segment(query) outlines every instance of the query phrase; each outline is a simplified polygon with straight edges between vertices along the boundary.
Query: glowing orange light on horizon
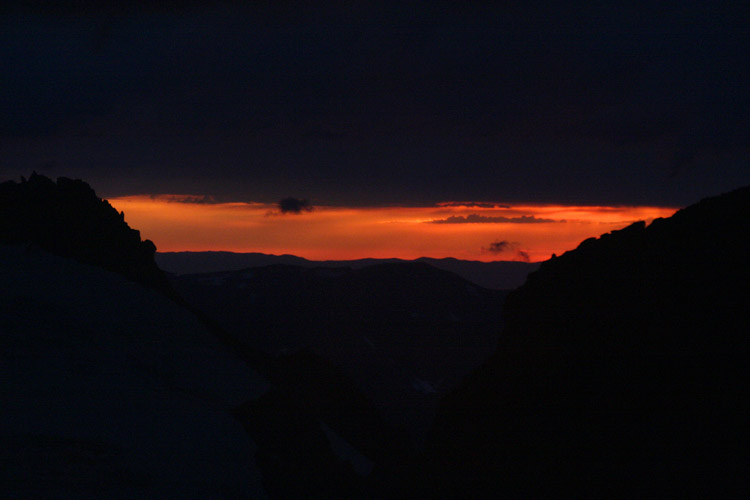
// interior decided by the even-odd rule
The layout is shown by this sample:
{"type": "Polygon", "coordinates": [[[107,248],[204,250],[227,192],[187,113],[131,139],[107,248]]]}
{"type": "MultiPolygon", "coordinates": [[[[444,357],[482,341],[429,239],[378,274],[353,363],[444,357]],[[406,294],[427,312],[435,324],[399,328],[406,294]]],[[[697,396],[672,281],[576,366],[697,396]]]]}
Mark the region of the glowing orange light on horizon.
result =
{"type": "Polygon", "coordinates": [[[447,203],[429,207],[317,207],[310,213],[280,215],[274,205],[259,203],[214,203],[204,197],[185,195],[145,195],[109,199],[115,209],[123,211],[129,224],[140,230],[143,237],[153,240],[160,251],[226,251],[297,255],[314,260],[398,257],[412,259],[424,256],[437,258],[450,257],[471,260],[521,260],[527,255],[531,261],[547,260],[553,252],[559,254],[576,247],[584,239],[618,229],[636,221],[670,216],[677,209],[660,207],[620,207],[547,205],[497,206],[447,203]],[[466,217],[472,214],[513,220],[531,216],[557,222],[536,222],[432,223],[454,216],[466,217]],[[490,244],[497,241],[508,241],[507,251],[500,253],[489,252],[490,244]]]}

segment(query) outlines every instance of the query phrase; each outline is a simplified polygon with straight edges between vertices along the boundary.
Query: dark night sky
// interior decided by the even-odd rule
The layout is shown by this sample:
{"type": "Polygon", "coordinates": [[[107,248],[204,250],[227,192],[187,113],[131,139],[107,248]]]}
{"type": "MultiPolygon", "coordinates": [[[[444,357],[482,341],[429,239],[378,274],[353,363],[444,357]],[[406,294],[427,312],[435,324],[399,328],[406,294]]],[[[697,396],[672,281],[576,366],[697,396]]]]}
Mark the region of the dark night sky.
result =
{"type": "Polygon", "coordinates": [[[489,7],[484,2],[422,3],[345,2],[319,9],[279,1],[239,8],[225,3],[176,2],[170,7],[153,8],[139,2],[102,8],[84,2],[73,8],[55,8],[44,2],[0,8],[0,178],[38,173],[82,177],[105,196],[150,193],[210,194],[219,200],[272,201],[288,196],[308,197],[314,204],[366,205],[431,203],[448,200],[489,200],[503,202],[682,205],[750,182],[750,20],[740,4],[682,2],[625,8],[598,1],[587,6],[489,7]]]}

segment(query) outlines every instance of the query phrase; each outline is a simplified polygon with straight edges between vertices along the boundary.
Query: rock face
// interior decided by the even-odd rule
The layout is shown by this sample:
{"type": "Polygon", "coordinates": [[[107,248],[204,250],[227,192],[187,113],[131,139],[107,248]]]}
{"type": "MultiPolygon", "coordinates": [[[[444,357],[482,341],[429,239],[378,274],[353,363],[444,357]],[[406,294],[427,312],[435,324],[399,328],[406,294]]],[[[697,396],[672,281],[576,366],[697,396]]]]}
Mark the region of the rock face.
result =
{"type": "Polygon", "coordinates": [[[544,263],[523,286],[508,296],[504,308],[505,326],[495,355],[443,401],[424,455],[405,474],[404,482],[412,485],[420,497],[599,498],[693,494],[708,496],[727,488],[747,494],[750,460],[747,424],[750,418],[750,344],[748,302],[750,295],[750,188],[743,188],[725,195],[707,199],[646,227],[643,222],[583,243],[575,250],[544,263]]]}
{"type": "Polygon", "coordinates": [[[28,180],[23,179],[20,183],[7,181],[0,184],[0,243],[11,244],[35,244],[51,253],[75,259],[80,262],[96,265],[120,274],[131,280],[169,294],[169,286],[164,274],[157,266],[154,260],[156,248],[150,240],[141,241],[139,231],[131,229],[124,220],[124,215],[116,211],[108,202],[97,197],[93,189],[83,181],[61,177],[55,182],[44,176],[33,173],[28,180]]]}
{"type": "Polygon", "coordinates": [[[0,469],[0,490],[5,498],[172,498],[176,499],[237,498],[265,498],[261,475],[255,463],[255,445],[234,414],[237,407],[264,394],[269,383],[228,351],[190,313],[156,291],[135,285],[117,274],[21,245],[0,245],[0,469]]]}

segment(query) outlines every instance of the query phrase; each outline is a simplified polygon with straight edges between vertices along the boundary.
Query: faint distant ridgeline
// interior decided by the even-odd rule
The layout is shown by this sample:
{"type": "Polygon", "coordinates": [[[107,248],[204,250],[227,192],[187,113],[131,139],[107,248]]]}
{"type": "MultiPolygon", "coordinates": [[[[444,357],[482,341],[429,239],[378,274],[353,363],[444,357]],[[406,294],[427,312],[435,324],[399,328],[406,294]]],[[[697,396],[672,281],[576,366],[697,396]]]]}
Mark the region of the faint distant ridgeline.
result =
{"type": "Polygon", "coordinates": [[[154,260],[156,246],[149,240],[141,240],[139,231],[130,228],[124,220],[124,214],[116,211],[106,200],[102,200],[86,182],[62,177],[55,182],[44,176],[33,173],[28,180],[22,178],[21,182],[7,181],[0,184],[0,244],[34,244],[52,253],[104,268],[122,275],[131,280],[171,295],[171,289],[163,272],[159,269],[154,260]]]}

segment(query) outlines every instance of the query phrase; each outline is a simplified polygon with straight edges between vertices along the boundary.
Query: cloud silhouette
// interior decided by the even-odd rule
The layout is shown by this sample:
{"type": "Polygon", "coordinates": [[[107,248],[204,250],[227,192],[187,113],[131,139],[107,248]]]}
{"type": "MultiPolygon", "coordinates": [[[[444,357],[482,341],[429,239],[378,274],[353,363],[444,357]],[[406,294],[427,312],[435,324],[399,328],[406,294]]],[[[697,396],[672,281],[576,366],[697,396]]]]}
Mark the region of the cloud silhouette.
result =
{"type": "Polygon", "coordinates": [[[519,243],[515,242],[511,242],[506,240],[496,241],[490,243],[488,248],[482,250],[492,253],[501,253],[513,250],[519,246],[519,243]]]}
{"type": "Polygon", "coordinates": [[[172,194],[153,194],[149,195],[152,200],[170,202],[181,203],[204,204],[215,204],[219,203],[213,196],[209,195],[172,194]]]}
{"type": "Polygon", "coordinates": [[[451,216],[445,219],[437,219],[430,221],[430,223],[441,224],[483,223],[540,223],[565,222],[562,220],[557,220],[538,218],[532,215],[531,216],[523,215],[519,217],[491,216],[484,216],[477,214],[471,214],[467,216],[451,216]]]}
{"type": "Polygon", "coordinates": [[[503,240],[500,240],[491,242],[487,248],[482,247],[482,251],[497,254],[515,252],[515,260],[519,260],[525,262],[530,262],[530,257],[528,252],[519,249],[522,243],[503,240]]]}
{"type": "Polygon", "coordinates": [[[278,203],[278,208],[281,214],[287,214],[289,213],[294,214],[299,214],[303,212],[308,212],[312,211],[314,207],[312,205],[307,199],[301,199],[290,197],[282,199],[278,203]]]}
{"type": "Polygon", "coordinates": [[[464,201],[452,201],[448,202],[440,202],[435,205],[445,207],[465,207],[488,208],[500,208],[509,209],[512,207],[510,205],[494,203],[495,202],[486,202],[464,201]]]}

